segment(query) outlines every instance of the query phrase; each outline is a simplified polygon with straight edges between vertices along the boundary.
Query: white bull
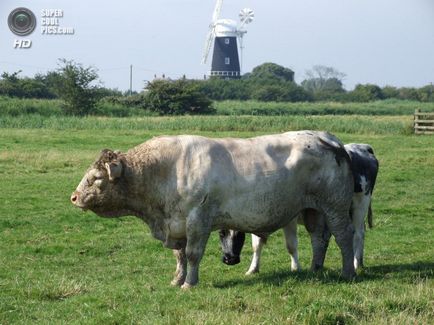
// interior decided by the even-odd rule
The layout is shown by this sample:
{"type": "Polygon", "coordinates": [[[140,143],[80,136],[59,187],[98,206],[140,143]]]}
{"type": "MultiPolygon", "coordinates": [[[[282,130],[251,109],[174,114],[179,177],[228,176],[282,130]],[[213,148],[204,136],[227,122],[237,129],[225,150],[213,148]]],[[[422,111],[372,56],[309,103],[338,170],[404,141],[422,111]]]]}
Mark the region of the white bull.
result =
{"type": "MultiPolygon", "coordinates": [[[[344,146],[351,159],[351,164],[354,180],[354,193],[352,201],[350,213],[355,231],[353,242],[354,256],[354,264],[355,270],[363,266],[364,243],[365,231],[365,217],[368,216],[368,224],[371,229],[372,225],[372,217],[371,202],[372,194],[375,184],[379,165],[371,146],[367,144],[356,144],[352,143],[344,146]]],[[[327,249],[330,233],[327,228],[326,224],[321,216],[310,210],[305,210],[302,215],[292,220],[288,225],[283,228],[286,246],[291,258],[291,270],[295,271],[300,268],[298,256],[297,223],[304,224],[309,232],[322,232],[322,236],[317,235],[312,237],[313,254],[312,269],[317,269],[322,267],[325,254],[322,250],[327,249]]],[[[229,230],[231,231],[221,230],[220,235],[222,247],[224,253],[223,262],[229,265],[233,265],[239,263],[241,250],[244,243],[244,234],[237,231],[229,230]]],[[[246,274],[248,275],[259,272],[261,255],[262,249],[267,240],[267,234],[263,234],[259,236],[252,234],[252,242],[253,254],[251,264],[246,274]]]]}
{"type": "Polygon", "coordinates": [[[90,210],[103,217],[137,216],[148,224],[154,237],[162,241],[166,247],[172,248],[177,258],[177,268],[172,284],[187,288],[198,283],[199,264],[211,231],[225,228],[259,234],[272,232],[285,226],[301,212],[310,209],[322,213],[342,253],[343,277],[352,278],[355,274],[353,263],[353,232],[349,214],[354,183],[350,167],[350,159],[342,144],[332,135],[322,132],[302,131],[244,139],[213,139],[197,136],[171,136],[154,138],[124,153],[104,150],[99,158],[88,170],[71,198],[72,203],[81,209],[90,210]]]}

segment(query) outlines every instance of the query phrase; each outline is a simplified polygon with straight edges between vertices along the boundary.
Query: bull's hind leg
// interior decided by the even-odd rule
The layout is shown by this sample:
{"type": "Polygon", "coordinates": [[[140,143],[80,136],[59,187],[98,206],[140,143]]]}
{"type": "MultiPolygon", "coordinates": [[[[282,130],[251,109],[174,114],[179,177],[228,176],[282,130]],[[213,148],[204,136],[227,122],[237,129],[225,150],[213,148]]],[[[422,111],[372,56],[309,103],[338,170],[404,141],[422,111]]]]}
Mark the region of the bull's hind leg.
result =
{"type": "Polygon", "coordinates": [[[310,235],[312,247],[312,254],[311,271],[317,271],[323,269],[324,263],[325,258],[331,235],[329,230],[325,222],[324,216],[317,211],[312,209],[308,209],[303,213],[304,223],[306,228],[310,235]]]}
{"type": "Polygon", "coordinates": [[[184,283],[180,288],[187,289],[197,284],[199,279],[199,265],[204,253],[207,241],[212,230],[207,217],[200,208],[193,208],[187,218],[186,228],[187,236],[186,255],[188,266],[186,278],[184,283]]]}
{"type": "Polygon", "coordinates": [[[298,271],[300,268],[298,257],[298,249],[297,226],[297,218],[294,218],[288,225],[283,228],[287,250],[290,255],[291,259],[291,271],[298,271]]]}
{"type": "Polygon", "coordinates": [[[260,264],[261,252],[263,247],[265,243],[265,239],[263,239],[260,237],[253,234],[252,235],[252,245],[253,255],[251,264],[247,272],[246,271],[246,275],[250,275],[259,272],[260,264]]]}
{"type": "Polygon", "coordinates": [[[355,272],[354,265],[353,261],[354,257],[353,245],[354,229],[349,217],[349,208],[347,211],[337,212],[332,213],[330,212],[326,214],[326,221],[331,233],[335,236],[336,242],[341,251],[342,257],[342,275],[344,278],[349,280],[355,278],[355,272]]]}
{"type": "Polygon", "coordinates": [[[186,255],[185,248],[184,248],[177,250],[173,250],[173,252],[177,260],[177,265],[174,278],[170,283],[174,286],[181,286],[185,281],[185,280],[187,273],[187,260],[186,255]]]}

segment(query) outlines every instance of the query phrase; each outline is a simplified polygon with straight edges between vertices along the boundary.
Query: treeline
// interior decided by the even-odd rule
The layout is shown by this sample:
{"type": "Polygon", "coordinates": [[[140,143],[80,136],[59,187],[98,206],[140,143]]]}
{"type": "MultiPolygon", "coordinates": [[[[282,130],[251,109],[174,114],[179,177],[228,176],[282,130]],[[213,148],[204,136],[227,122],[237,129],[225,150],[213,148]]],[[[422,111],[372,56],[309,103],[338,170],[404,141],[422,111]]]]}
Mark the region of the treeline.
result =
{"type": "MultiPolygon", "coordinates": [[[[225,80],[218,78],[212,78],[205,80],[188,80],[189,84],[194,84],[198,90],[212,100],[250,100],[284,102],[323,101],[350,102],[366,102],[387,99],[395,99],[425,102],[434,102],[434,88],[432,84],[420,88],[404,87],[399,88],[391,86],[380,87],[373,84],[357,84],[354,90],[348,91],[344,89],[342,79],[346,76],[332,67],[315,66],[307,72],[307,78],[299,85],[294,82],[294,71],[273,63],[265,63],[253,69],[251,73],[246,73],[241,79],[225,80]]],[[[44,74],[37,74],[32,78],[19,76],[21,71],[10,73],[2,73],[0,81],[0,95],[20,98],[59,99],[64,89],[63,78],[66,69],[61,68],[44,74]]],[[[100,86],[94,86],[93,90],[98,98],[127,96],[128,94],[115,89],[110,89],[100,86]]],[[[69,61],[61,60],[63,64],[70,63],[69,67],[82,65],[69,61]]],[[[98,79],[97,70],[93,69],[92,81],[98,79]]],[[[174,80],[163,79],[170,83],[174,80]]],[[[152,87],[153,81],[148,86],[152,87]]]]}
{"type": "MultiPolygon", "coordinates": [[[[62,85],[62,81],[63,77],[61,72],[57,71],[51,71],[45,74],[36,74],[33,78],[20,76],[21,70],[11,73],[3,72],[0,77],[0,96],[5,96],[17,98],[46,99],[60,99],[63,90],[62,85]]],[[[127,95],[118,90],[105,88],[106,87],[96,86],[95,90],[99,97],[116,96],[127,95]]]]}
{"type": "Polygon", "coordinates": [[[251,73],[245,74],[241,79],[233,80],[212,79],[205,81],[196,81],[201,91],[214,100],[250,100],[284,102],[325,101],[344,102],[368,102],[389,99],[407,100],[425,102],[434,102],[434,88],[431,84],[421,88],[399,88],[391,86],[380,87],[373,84],[359,84],[351,91],[344,90],[343,83],[344,74],[331,67],[321,66],[315,66],[306,73],[307,77],[298,85],[293,81],[294,72],[288,69],[273,63],[265,63],[253,69],[251,73]]]}
{"type": "Polygon", "coordinates": [[[20,77],[20,71],[13,73],[2,73],[0,81],[0,95],[19,98],[60,99],[63,113],[73,115],[100,115],[112,110],[128,115],[124,110],[131,109],[143,109],[153,113],[162,115],[203,114],[216,113],[212,101],[233,100],[252,100],[262,102],[320,102],[329,101],[345,103],[354,102],[368,102],[388,99],[407,100],[423,102],[434,102],[433,86],[429,85],[421,88],[399,88],[388,86],[382,88],[374,84],[357,85],[354,90],[348,91],[344,89],[342,80],[346,75],[333,68],[324,66],[315,66],[306,73],[307,78],[298,85],[294,80],[294,71],[273,63],[265,63],[256,67],[240,79],[224,80],[216,77],[204,80],[188,80],[184,78],[178,80],[158,79],[148,83],[142,92],[130,95],[117,90],[108,89],[100,85],[97,70],[92,67],[85,67],[78,63],[61,59],[57,70],[31,77],[20,77]]]}

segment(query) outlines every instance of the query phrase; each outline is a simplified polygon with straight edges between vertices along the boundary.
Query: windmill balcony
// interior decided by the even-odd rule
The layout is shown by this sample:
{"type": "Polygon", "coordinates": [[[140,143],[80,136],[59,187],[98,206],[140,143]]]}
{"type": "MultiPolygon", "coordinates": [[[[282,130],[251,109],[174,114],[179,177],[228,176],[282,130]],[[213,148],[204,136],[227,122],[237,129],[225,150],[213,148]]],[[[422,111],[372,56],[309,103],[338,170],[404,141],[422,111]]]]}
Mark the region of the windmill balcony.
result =
{"type": "Polygon", "coordinates": [[[210,71],[210,76],[228,77],[234,78],[238,78],[241,76],[240,71],[210,71]]]}

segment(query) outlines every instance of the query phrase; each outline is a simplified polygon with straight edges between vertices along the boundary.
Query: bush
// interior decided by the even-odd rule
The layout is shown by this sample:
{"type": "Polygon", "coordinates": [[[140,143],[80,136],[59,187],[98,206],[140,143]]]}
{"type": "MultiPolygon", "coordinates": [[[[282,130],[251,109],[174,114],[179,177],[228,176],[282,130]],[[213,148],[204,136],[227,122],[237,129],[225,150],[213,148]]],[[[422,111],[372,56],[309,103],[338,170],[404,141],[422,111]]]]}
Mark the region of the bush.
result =
{"type": "Polygon", "coordinates": [[[147,114],[144,110],[137,107],[126,106],[122,104],[110,102],[105,99],[99,100],[90,113],[89,115],[101,116],[120,117],[145,116],[144,115],[154,115],[150,112],[147,114]]]}
{"type": "Polygon", "coordinates": [[[140,94],[136,94],[129,96],[112,96],[104,97],[102,100],[103,102],[115,105],[120,105],[125,107],[134,108],[145,108],[144,105],[144,94],[142,93],[140,94]]]}
{"type": "Polygon", "coordinates": [[[146,94],[144,97],[144,107],[152,112],[156,112],[161,115],[172,115],[195,114],[210,114],[215,112],[215,110],[212,106],[212,101],[204,94],[199,91],[199,86],[195,83],[182,79],[177,81],[165,80],[156,80],[148,84],[146,94]]]}
{"type": "Polygon", "coordinates": [[[373,101],[380,100],[384,99],[384,96],[380,87],[376,85],[370,84],[363,85],[359,84],[357,84],[354,90],[347,94],[347,98],[349,101],[360,102],[368,102],[373,101]]]}
{"type": "Polygon", "coordinates": [[[215,77],[209,79],[204,81],[193,81],[198,85],[200,93],[201,92],[211,99],[216,100],[245,100],[250,99],[250,91],[249,84],[243,80],[236,79],[226,80],[215,77]]]}
{"type": "Polygon", "coordinates": [[[418,89],[418,99],[422,102],[433,102],[434,100],[434,88],[432,84],[431,84],[418,89]]]}
{"type": "Polygon", "coordinates": [[[297,85],[293,82],[284,82],[286,83],[281,83],[269,85],[258,86],[252,93],[251,98],[260,101],[292,102],[309,101],[312,99],[310,94],[301,87],[297,85]]]}
{"type": "Polygon", "coordinates": [[[60,77],[57,91],[60,97],[64,102],[62,108],[66,114],[82,116],[90,114],[95,108],[98,98],[97,87],[91,84],[99,78],[95,68],[90,67],[84,68],[81,64],[70,61],[64,60],[60,60],[63,66],[59,68],[60,77]]]}

